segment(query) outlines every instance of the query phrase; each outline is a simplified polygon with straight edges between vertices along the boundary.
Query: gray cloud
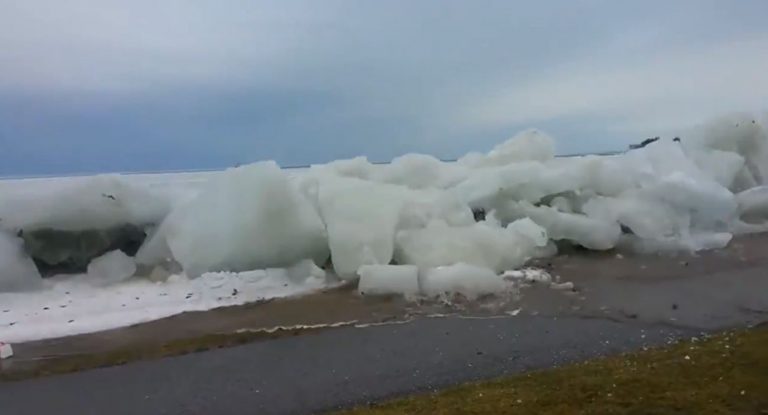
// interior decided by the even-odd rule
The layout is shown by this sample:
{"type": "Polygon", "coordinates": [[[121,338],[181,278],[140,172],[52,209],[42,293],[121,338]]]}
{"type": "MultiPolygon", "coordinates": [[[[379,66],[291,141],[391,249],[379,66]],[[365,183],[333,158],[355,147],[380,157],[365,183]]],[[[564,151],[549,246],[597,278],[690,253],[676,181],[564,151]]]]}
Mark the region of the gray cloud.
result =
{"type": "MultiPolygon", "coordinates": [[[[483,149],[519,129],[534,126],[553,131],[565,152],[619,147],[641,135],[676,130],[721,111],[763,109],[768,95],[766,81],[768,34],[764,21],[768,5],[760,0],[728,1],[698,0],[623,2],[600,0],[525,2],[494,0],[478,2],[454,0],[411,1],[331,0],[215,1],[0,0],[0,139],[6,149],[0,172],[50,170],[49,158],[38,156],[52,143],[91,148],[90,155],[109,159],[109,149],[129,145],[137,163],[132,169],[162,168],[175,149],[182,151],[189,167],[210,167],[242,162],[234,157],[274,158],[287,163],[317,162],[363,152],[379,160],[404,151],[423,151],[449,158],[471,149],[483,149]],[[20,154],[37,156],[37,167],[17,162],[20,154]],[[143,148],[150,146],[163,149],[161,156],[143,148]],[[156,160],[149,166],[139,160],[156,160]]],[[[58,156],[54,171],[97,169],[88,159],[58,156]]]]}

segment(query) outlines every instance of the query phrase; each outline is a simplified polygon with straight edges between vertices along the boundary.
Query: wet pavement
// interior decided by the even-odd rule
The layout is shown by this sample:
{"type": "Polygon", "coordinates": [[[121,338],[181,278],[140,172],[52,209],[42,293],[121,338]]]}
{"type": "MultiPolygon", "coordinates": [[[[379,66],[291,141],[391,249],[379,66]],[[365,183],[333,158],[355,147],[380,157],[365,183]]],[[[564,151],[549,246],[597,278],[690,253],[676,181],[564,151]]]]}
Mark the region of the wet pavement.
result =
{"type": "Polygon", "coordinates": [[[676,338],[697,336],[700,330],[595,319],[521,316],[500,318],[472,319],[455,317],[419,319],[407,324],[382,325],[364,328],[346,327],[303,336],[286,338],[154,361],[139,362],[122,366],[18,382],[0,383],[0,403],[3,415],[57,413],[62,414],[286,414],[314,413],[418,391],[429,391],[462,382],[547,367],[669,342],[676,338]]]}

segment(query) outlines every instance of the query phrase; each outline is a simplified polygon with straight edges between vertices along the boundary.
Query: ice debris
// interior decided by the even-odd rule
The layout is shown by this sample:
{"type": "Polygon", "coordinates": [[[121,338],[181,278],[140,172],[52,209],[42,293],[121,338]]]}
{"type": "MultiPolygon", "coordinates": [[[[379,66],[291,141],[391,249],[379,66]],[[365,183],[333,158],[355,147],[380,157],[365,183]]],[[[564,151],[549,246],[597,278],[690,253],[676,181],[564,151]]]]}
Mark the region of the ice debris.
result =
{"type": "Polygon", "coordinates": [[[358,271],[360,278],[358,290],[362,295],[382,295],[395,294],[409,296],[414,296],[420,294],[418,266],[410,265],[363,265],[358,271]]]}
{"type": "Polygon", "coordinates": [[[8,343],[0,342],[0,360],[7,359],[13,356],[14,354],[12,346],[8,343]]]}
{"type": "Polygon", "coordinates": [[[71,180],[51,179],[47,182],[0,181],[0,290],[31,288],[41,277],[14,234],[35,229],[77,230],[110,228],[129,224],[146,229],[148,235],[134,261],[147,270],[160,263],[178,263],[189,278],[212,272],[238,272],[261,269],[285,269],[291,280],[305,278],[295,273],[318,274],[319,267],[345,280],[365,279],[364,291],[413,291],[414,267],[418,270],[419,291],[431,293],[455,291],[474,296],[503,289],[503,271],[522,268],[529,259],[555,254],[558,245],[571,244],[599,251],[619,248],[645,252],[714,249],[726,246],[735,234],[768,231],[768,136],[763,125],[746,114],[719,119],[677,140],[663,138],[625,153],[606,156],[555,157],[554,139],[537,130],[524,131],[486,153],[471,153],[454,162],[444,162],[427,155],[405,155],[386,165],[376,165],[363,158],[341,160],[299,171],[283,171],[273,162],[263,162],[185,180],[176,187],[153,179],[114,175],[71,180]],[[393,285],[381,283],[389,275],[393,285]]]}
{"type": "Polygon", "coordinates": [[[93,260],[88,266],[87,271],[87,275],[90,280],[98,284],[114,284],[126,280],[135,274],[137,268],[134,259],[121,251],[116,250],[107,253],[93,260]]]}
{"type": "Polygon", "coordinates": [[[42,287],[42,279],[32,259],[26,255],[23,249],[23,243],[21,239],[0,230],[0,292],[9,291],[26,291],[36,289],[42,287]]]}

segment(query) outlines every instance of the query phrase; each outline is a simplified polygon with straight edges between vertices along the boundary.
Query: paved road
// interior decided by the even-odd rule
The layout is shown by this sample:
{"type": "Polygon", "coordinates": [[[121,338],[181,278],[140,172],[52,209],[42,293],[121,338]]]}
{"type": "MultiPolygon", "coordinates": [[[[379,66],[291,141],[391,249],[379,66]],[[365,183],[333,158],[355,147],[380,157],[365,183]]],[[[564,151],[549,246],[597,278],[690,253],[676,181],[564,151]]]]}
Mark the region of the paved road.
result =
{"type": "Polygon", "coordinates": [[[552,270],[580,287],[577,293],[560,293],[547,288],[532,288],[524,292],[518,305],[524,309],[519,316],[487,319],[451,318],[422,318],[409,323],[356,328],[350,326],[304,335],[254,343],[226,349],[21,382],[0,383],[0,415],[37,414],[77,415],[90,414],[305,414],[358,404],[416,391],[427,391],[466,381],[521,372],[664,343],[680,337],[693,337],[703,332],[754,324],[768,320],[768,259],[765,255],[768,238],[732,243],[728,249],[694,258],[623,258],[589,257],[555,258],[552,270]]]}
{"type": "Polygon", "coordinates": [[[3,415],[32,414],[82,415],[87,414],[288,414],[311,413],[411,392],[429,390],[469,380],[519,372],[667,342],[674,338],[699,335],[698,329],[675,328],[638,322],[631,324],[598,319],[519,316],[493,319],[427,318],[404,324],[360,328],[346,327],[304,336],[280,339],[190,355],[27,381],[0,384],[0,411],[3,415]]]}

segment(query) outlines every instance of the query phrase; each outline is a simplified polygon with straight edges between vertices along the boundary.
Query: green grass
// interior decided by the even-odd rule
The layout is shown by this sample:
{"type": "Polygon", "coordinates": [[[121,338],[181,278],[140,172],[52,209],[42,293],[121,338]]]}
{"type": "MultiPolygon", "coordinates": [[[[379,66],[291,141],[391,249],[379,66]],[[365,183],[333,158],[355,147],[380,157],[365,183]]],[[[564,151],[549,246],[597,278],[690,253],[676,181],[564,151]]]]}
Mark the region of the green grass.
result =
{"type": "Polygon", "coordinates": [[[768,327],[728,333],[700,341],[687,341],[668,347],[614,357],[600,359],[566,367],[535,372],[518,376],[464,385],[433,394],[420,395],[338,413],[347,415],[433,414],[437,415],[482,414],[633,414],[768,414],[768,327]]]}

